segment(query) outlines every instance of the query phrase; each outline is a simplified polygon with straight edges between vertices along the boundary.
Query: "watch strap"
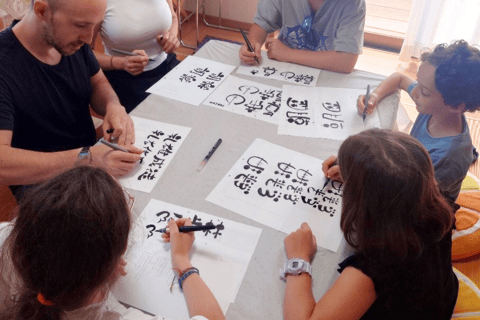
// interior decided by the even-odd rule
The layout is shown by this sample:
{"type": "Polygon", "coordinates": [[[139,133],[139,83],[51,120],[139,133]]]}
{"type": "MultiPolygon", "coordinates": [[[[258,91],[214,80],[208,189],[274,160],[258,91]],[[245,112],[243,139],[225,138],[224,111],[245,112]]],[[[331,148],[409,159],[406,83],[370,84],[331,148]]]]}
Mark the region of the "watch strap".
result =
{"type": "Polygon", "coordinates": [[[283,268],[280,269],[280,277],[282,280],[286,280],[286,275],[288,274],[295,275],[299,275],[303,273],[308,273],[311,277],[312,275],[312,267],[310,263],[302,259],[297,258],[293,258],[285,262],[283,268]],[[302,268],[298,270],[298,273],[293,273],[289,272],[289,265],[292,260],[295,260],[300,261],[304,264],[302,268]]]}
{"type": "Polygon", "coordinates": [[[78,156],[78,160],[84,162],[82,161],[88,160],[88,164],[90,164],[92,161],[92,156],[90,152],[90,146],[86,146],[84,147],[83,147],[78,156]]]}

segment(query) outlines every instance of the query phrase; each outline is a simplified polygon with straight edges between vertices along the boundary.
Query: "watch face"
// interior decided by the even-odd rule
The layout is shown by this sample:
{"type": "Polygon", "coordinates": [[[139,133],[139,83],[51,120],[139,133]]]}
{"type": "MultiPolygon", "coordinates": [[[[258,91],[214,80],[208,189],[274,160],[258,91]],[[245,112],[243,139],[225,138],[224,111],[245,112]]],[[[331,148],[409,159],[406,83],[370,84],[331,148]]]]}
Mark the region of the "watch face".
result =
{"type": "Polygon", "coordinates": [[[303,261],[299,259],[295,259],[291,260],[288,266],[288,268],[292,270],[293,271],[301,269],[303,266],[303,261]]]}

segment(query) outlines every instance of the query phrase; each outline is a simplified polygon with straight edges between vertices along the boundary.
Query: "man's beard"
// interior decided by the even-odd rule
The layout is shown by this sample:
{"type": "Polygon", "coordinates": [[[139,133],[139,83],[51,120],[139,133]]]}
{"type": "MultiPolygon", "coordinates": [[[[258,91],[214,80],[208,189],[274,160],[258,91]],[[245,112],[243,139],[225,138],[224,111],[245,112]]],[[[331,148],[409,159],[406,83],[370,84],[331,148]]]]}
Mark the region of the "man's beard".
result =
{"type": "Polygon", "coordinates": [[[47,25],[43,25],[42,36],[47,45],[51,46],[52,47],[58,51],[62,56],[66,56],[74,54],[76,51],[67,52],[64,50],[64,46],[57,42],[57,41],[54,36],[55,31],[54,33],[55,28],[52,20],[48,26],[47,25]]]}

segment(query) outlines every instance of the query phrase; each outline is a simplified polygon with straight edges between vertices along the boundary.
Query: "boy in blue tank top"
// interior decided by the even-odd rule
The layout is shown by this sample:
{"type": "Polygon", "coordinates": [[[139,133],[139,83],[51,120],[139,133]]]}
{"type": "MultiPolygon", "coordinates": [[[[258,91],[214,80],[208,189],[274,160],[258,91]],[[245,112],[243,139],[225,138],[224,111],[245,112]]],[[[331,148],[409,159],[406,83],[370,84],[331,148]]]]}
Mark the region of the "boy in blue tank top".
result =
{"type": "MultiPolygon", "coordinates": [[[[443,194],[450,200],[455,201],[460,191],[461,184],[467,173],[469,167],[477,157],[477,152],[473,146],[464,113],[480,110],[480,51],[461,40],[449,45],[443,44],[439,45],[431,52],[423,53],[421,57],[422,62],[417,73],[417,81],[399,73],[395,73],[383,81],[372,93],[368,102],[367,113],[372,113],[380,100],[393,91],[400,89],[407,91],[414,101],[419,114],[409,135],[416,138],[427,148],[434,166],[436,179],[443,194]]],[[[365,106],[365,95],[360,95],[357,101],[358,112],[363,113],[365,106]]],[[[333,171],[328,170],[329,174],[334,175],[333,171]]]]}

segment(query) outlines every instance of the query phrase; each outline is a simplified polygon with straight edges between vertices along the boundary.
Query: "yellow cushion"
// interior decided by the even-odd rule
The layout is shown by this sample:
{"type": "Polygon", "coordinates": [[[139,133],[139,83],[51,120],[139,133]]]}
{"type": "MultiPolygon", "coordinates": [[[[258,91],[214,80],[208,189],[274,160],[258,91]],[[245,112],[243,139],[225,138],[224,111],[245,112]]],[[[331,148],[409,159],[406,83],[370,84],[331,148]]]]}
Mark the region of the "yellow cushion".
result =
{"type": "Polygon", "coordinates": [[[459,281],[459,291],[457,301],[452,319],[461,319],[480,320],[480,290],[471,280],[458,270],[455,268],[453,268],[456,275],[459,281]]]}
{"type": "Polygon", "coordinates": [[[461,187],[461,189],[462,191],[467,190],[478,190],[480,189],[479,184],[476,179],[472,176],[471,175],[467,175],[463,181],[461,187]]]}
{"type": "Polygon", "coordinates": [[[457,260],[467,258],[480,253],[480,214],[472,210],[461,207],[455,214],[456,220],[456,229],[453,233],[452,238],[452,260],[456,261],[457,260]]]}

